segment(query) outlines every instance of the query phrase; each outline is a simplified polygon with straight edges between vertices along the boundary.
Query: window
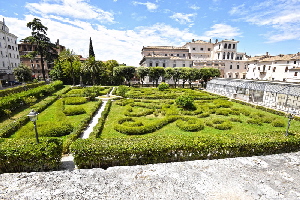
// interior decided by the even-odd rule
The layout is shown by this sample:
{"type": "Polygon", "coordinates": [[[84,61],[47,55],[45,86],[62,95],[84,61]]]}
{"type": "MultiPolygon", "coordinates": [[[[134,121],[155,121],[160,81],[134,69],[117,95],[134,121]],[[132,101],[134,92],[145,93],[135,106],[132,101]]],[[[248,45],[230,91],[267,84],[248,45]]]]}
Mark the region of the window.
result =
{"type": "Polygon", "coordinates": [[[258,70],[260,70],[260,67],[258,67],[258,70]]]}
{"type": "Polygon", "coordinates": [[[174,62],[173,67],[176,67],[176,64],[174,62]]]}
{"type": "Polygon", "coordinates": [[[185,54],[183,54],[183,57],[185,57],[185,54]]]}
{"type": "Polygon", "coordinates": [[[163,63],[163,67],[165,67],[165,63],[163,63]]]}
{"type": "Polygon", "coordinates": [[[158,67],[159,63],[156,63],[156,67],[158,67]]]}
{"type": "Polygon", "coordinates": [[[152,62],[151,63],[150,61],[149,66],[152,67],[152,62]]]}
{"type": "Polygon", "coordinates": [[[227,49],[227,43],[225,43],[224,48],[225,49],[227,49]]]}
{"type": "Polygon", "coordinates": [[[239,69],[239,65],[237,65],[237,69],[239,69]]]}
{"type": "Polygon", "coordinates": [[[167,54],[164,55],[167,56],[167,54]]]}
{"type": "Polygon", "coordinates": [[[179,57],[179,54],[176,55],[179,57]]]}
{"type": "Polygon", "coordinates": [[[273,70],[274,73],[276,71],[276,67],[274,67],[273,70]]]}
{"type": "Polygon", "coordinates": [[[231,44],[229,44],[228,47],[228,49],[231,49],[231,44]]]}
{"type": "Polygon", "coordinates": [[[203,48],[200,48],[201,51],[203,51],[203,48]]]}
{"type": "Polygon", "coordinates": [[[194,48],[192,48],[192,50],[197,50],[194,48]]]}
{"type": "Polygon", "coordinates": [[[268,70],[271,70],[271,66],[269,66],[268,70]]]}
{"type": "Polygon", "coordinates": [[[208,48],[208,51],[211,51],[211,48],[208,48]]]}
{"type": "Polygon", "coordinates": [[[234,55],[233,51],[231,54],[231,59],[233,59],[234,55]]]}
{"type": "Polygon", "coordinates": [[[287,61],[287,64],[289,64],[289,61],[287,61]]]}
{"type": "Polygon", "coordinates": [[[235,49],[235,45],[234,43],[232,49],[235,49]]]}
{"type": "Polygon", "coordinates": [[[219,44],[219,50],[221,45],[222,44],[219,44]]]}
{"type": "Polygon", "coordinates": [[[36,60],[36,64],[37,63],[40,61],[36,60]]]}
{"type": "Polygon", "coordinates": [[[218,53],[218,60],[220,56],[220,53],[218,53]]]}
{"type": "Polygon", "coordinates": [[[231,75],[229,75],[229,78],[231,78],[231,75]]]}
{"type": "Polygon", "coordinates": [[[185,67],[185,64],[183,64],[183,67],[185,67]]]}
{"type": "Polygon", "coordinates": [[[225,59],[225,51],[223,54],[223,59],[225,59]]]}
{"type": "Polygon", "coordinates": [[[238,76],[240,75],[236,74],[236,78],[238,78],[238,76]]]}
{"type": "Polygon", "coordinates": [[[173,56],[173,54],[170,55],[173,56]]]}
{"type": "Polygon", "coordinates": [[[296,64],[296,61],[294,61],[294,64],[296,64]]]}
{"type": "Polygon", "coordinates": [[[298,72],[296,72],[295,71],[294,76],[297,76],[298,72]]]}
{"type": "Polygon", "coordinates": [[[230,65],[230,69],[232,69],[232,65],[230,65]]]}
{"type": "Polygon", "coordinates": [[[230,55],[229,51],[227,54],[227,59],[229,59],[230,55]]]}
{"type": "Polygon", "coordinates": [[[288,67],[286,67],[285,70],[285,72],[288,72],[288,67]]]}
{"type": "Polygon", "coordinates": [[[247,65],[246,66],[245,64],[244,69],[247,69],[247,65]]]}

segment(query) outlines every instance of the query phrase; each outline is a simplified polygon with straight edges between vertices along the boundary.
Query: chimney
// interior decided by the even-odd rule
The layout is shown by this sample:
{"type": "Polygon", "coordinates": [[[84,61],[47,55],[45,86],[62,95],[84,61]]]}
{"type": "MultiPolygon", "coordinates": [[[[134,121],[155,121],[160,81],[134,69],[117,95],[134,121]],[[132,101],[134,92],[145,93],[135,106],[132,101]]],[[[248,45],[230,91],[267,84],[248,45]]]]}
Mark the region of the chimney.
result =
{"type": "Polygon", "coordinates": [[[192,38],[192,42],[195,42],[194,38],[193,40],[192,38]]]}
{"type": "Polygon", "coordinates": [[[269,52],[266,52],[266,55],[269,56],[269,52]]]}

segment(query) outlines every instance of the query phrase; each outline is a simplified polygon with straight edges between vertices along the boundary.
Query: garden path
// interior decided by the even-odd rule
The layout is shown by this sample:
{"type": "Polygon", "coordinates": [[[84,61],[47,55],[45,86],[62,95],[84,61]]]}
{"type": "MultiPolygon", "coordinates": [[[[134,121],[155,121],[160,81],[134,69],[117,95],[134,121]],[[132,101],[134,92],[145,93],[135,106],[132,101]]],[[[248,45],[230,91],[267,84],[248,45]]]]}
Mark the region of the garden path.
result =
{"type": "MultiPolygon", "coordinates": [[[[80,138],[85,139],[89,138],[90,133],[93,131],[94,126],[96,126],[100,117],[101,117],[102,113],[104,110],[109,99],[112,99],[117,96],[112,95],[113,90],[114,92],[115,87],[113,87],[109,94],[106,95],[106,97],[98,97],[99,100],[100,98],[103,102],[101,106],[96,113],[92,119],[90,124],[88,126],[80,136],[80,138]]],[[[64,155],[61,160],[61,170],[74,170],[76,167],[74,162],[74,158],[72,154],[67,154],[69,155],[64,155]]]]}

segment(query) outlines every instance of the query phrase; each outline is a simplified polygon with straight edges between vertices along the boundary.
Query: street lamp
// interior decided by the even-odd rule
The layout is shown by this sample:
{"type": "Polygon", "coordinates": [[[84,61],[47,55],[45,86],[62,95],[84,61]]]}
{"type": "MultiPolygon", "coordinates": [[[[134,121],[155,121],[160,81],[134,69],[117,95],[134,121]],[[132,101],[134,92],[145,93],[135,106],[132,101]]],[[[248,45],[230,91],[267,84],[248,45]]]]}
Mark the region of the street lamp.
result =
{"type": "Polygon", "coordinates": [[[292,118],[293,120],[294,118],[297,113],[293,108],[290,112],[289,111],[287,116],[288,118],[288,123],[285,136],[288,136],[288,132],[292,118]]]}
{"type": "Polygon", "coordinates": [[[39,142],[37,129],[36,124],[37,118],[38,120],[38,114],[40,113],[38,113],[33,110],[31,110],[31,111],[27,116],[29,117],[30,121],[32,121],[34,125],[35,133],[36,141],[37,145],[39,142]]]}

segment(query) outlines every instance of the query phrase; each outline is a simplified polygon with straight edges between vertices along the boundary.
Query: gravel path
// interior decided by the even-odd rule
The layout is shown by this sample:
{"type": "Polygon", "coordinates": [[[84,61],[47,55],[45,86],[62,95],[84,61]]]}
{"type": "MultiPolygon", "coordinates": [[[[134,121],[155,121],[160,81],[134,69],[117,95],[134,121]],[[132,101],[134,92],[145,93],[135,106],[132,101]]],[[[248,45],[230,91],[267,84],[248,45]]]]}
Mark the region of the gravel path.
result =
{"type": "Polygon", "coordinates": [[[0,199],[148,199],[229,199],[296,199],[300,199],[300,152],[294,153],[252,157],[234,158],[215,160],[206,160],[138,166],[124,167],[111,167],[106,170],[100,169],[81,169],[47,172],[0,174],[0,199]]]}

